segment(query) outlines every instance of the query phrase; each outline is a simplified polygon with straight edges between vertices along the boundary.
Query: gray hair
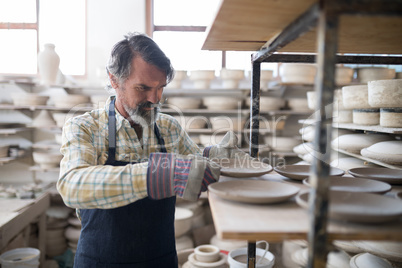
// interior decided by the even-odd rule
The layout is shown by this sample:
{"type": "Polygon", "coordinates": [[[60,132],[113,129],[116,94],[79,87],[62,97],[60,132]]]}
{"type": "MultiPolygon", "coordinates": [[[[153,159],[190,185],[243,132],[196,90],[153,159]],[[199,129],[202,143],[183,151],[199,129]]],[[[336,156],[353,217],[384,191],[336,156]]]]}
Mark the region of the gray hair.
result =
{"type": "MultiPolygon", "coordinates": [[[[146,62],[155,66],[166,73],[167,83],[168,83],[174,78],[174,69],[169,59],[155,42],[151,38],[144,34],[138,33],[130,33],[124,36],[124,39],[115,44],[113,48],[106,68],[108,73],[112,74],[113,76],[117,78],[119,83],[124,82],[130,75],[132,58],[139,56],[146,62]]],[[[108,91],[112,89],[109,81],[107,88],[108,91]]]]}

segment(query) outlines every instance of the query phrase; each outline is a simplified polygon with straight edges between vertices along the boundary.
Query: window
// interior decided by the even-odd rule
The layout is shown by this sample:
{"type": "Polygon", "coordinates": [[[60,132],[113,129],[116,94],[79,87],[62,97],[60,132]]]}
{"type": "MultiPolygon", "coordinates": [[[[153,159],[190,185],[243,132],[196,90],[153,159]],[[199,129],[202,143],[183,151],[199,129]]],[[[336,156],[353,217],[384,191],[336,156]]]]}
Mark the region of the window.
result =
{"type": "Polygon", "coordinates": [[[37,75],[37,53],[42,50],[45,43],[53,43],[56,47],[56,51],[60,57],[60,69],[64,74],[73,75],[84,75],[86,67],[85,56],[85,32],[86,16],[85,14],[86,2],[81,0],[1,0],[0,5],[0,44],[0,73],[28,75],[37,75]]]}
{"type": "MultiPolygon", "coordinates": [[[[215,14],[219,7],[220,1],[216,0],[172,0],[168,1],[164,0],[147,0],[149,21],[148,32],[172,61],[174,68],[178,70],[201,70],[206,69],[219,70],[223,67],[230,69],[238,69],[251,70],[251,55],[254,51],[249,52],[245,51],[240,52],[236,51],[211,51],[201,50],[204,41],[206,36],[205,30],[213,21],[215,14]]],[[[264,63],[261,67],[264,69],[276,70],[276,64],[272,63],[264,63]]]]}

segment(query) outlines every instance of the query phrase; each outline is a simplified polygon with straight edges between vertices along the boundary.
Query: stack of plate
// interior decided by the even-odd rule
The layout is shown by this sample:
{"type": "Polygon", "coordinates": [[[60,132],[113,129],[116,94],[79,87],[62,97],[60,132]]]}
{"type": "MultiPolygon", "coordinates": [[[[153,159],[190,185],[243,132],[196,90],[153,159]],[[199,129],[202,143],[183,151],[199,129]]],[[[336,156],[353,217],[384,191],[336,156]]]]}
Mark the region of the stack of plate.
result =
{"type": "Polygon", "coordinates": [[[283,63],[279,68],[279,72],[281,79],[282,83],[303,84],[307,84],[311,85],[314,84],[315,77],[316,73],[316,66],[313,64],[286,63],[283,63]]]}
{"type": "Polygon", "coordinates": [[[220,73],[220,76],[223,81],[223,83],[222,85],[224,89],[237,89],[239,86],[239,81],[243,79],[244,79],[244,70],[234,70],[223,68],[220,73]]]}
{"type": "Polygon", "coordinates": [[[215,71],[213,70],[195,70],[190,72],[190,76],[189,79],[194,82],[193,83],[195,89],[209,89],[211,81],[215,78],[215,71]]]}
{"type": "Polygon", "coordinates": [[[65,229],[68,224],[67,219],[73,210],[69,208],[60,206],[52,206],[46,211],[47,219],[46,245],[46,253],[48,257],[52,257],[62,255],[66,251],[67,247],[67,243],[66,239],[64,235],[65,229]]]}
{"type": "Polygon", "coordinates": [[[75,216],[73,217],[68,218],[68,221],[69,227],[66,229],[65,236],[66,237],[68,242],[67,243],[72,252],[75,253],[77,248],[78,240],[81,228],[81,224],[80,220],[76,217],[75,216]],[[78,234],[78,238],[77,236],[78,234]]]}
{"type": "Polygon", "coordinates": [[[182,80],[186,79],[187,77],[187,71],[183,70],[175,70],[175,74],[173,79],[166,87],[168,90],[169,88],[176,89],[180,89],[182,86],[182,80]]]}

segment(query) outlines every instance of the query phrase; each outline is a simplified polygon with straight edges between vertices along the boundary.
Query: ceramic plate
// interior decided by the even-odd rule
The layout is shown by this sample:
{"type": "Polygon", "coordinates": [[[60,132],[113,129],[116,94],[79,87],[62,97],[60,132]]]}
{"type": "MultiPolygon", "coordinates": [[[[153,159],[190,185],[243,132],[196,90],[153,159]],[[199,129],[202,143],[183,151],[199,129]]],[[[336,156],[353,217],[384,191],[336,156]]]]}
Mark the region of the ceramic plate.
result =
{"type": "MultiPolygon", "coordinates": [[[[330,190],[335,191],[358,192],[384,193],[390,191],[392,187],[387,183],[369,179],[363,178],[346,177],[334,176],[330,176],[330,190]]],[[[311,186],[308,178],[303,180],[304,185],[311,186]]]]}
{"type": "Polygon", "coordinates": [[[349,175],[350,174],[355,177],[363,177],[375,180],[377,180],[385,182],[392,184],[402,184],[402,170],[383,168],[370,168],[366,167],[368,168],[353,168],[349,170],[348,169],[349,175]]]}
{"type": "MultiPolygon", "coordinates": [[[[402,216],[402,201],[397,199],[391,198],[381,195],[370,193],[343,192],[337,191],[331,191],[330,194],[329,218],[337,220],[364,223],[375,223],[388,222],[400,219],[402,216]]],[[[307,191],[296,196],[296,201],[301,207],[308,208],[308,198],[309,194],[307,191]]]]}
{"type": "Polygon", "coordinates": [[[397,241],[393,242],[389,241],[368,241],[360,240],[358,241],[353,241],[354,244],[365,252],[367,252],[380,257],[383,258],[393,261],[398,262],[402,262],[402,243],[397,241]]]}
{"type": "Polygon", "coordinates": [[[361,253],[352,257],[350,261],[350,267],[353,268],[393,268],[392,264],[388,261],[382,258],[376,256],[369,253],[361,253]]]}
{"type": "MultiPolygon", "coordinates": [[[[274,170],[281,175],[286,177],[289,178],[297,180],[302,180],[308,177],[309,177],[311,165],[284,165],[286,166],[279,167],[275,167],[274,170]]],[[[332,176],[340,176],[344,175],[345,172],[342,170],[337,168],[331,167],[330,174],[332,176]]]]}
{"type": "Polygon", "coordinates": [[[221,175],[240,178],[249,177],[256,177],[261,176],[268,173],[272,171],[272,167],[268,164],[254,160],[230,159],[221,159],[215,161],[222,167],[221,171],[221,175]]]}
{"type": "Polygon", "coordinates": [[[283,202],[296,195],[299,191],[299,187],[291,185],[286,183],[271,181],[249,180],[237,180],[233,181],[227,181],[214,183],[209,186],[209,191],[215,194],[224,199],[243,202],[250,203],[276,203],[283,202]]]}

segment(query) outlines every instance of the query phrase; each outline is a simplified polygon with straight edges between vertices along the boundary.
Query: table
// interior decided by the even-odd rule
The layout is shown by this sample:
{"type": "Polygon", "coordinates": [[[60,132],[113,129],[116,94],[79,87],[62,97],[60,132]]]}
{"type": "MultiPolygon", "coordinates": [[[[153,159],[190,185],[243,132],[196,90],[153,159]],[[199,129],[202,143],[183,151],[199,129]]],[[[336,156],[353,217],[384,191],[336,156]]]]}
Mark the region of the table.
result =
{"type": "Polygon", "coordinates": [[[19,233],[24,232],[25,244],[28,246],[30,230],[30,224],[38,219],[39,239],[39,245],[38,247],[41,253],[40,258],[40,263],[44,264],[45,260],[46,250],[46,211],[50,206],[50,192],[45,192],[35,199],[25,200],[13,199],[0,199],[0,215],[8,218],[7,220],[0,222],[0,248],[6,247],[11,240],[19,233]],[[14,209],[10,209],[10,200],[14,203],[14,209]]]}

